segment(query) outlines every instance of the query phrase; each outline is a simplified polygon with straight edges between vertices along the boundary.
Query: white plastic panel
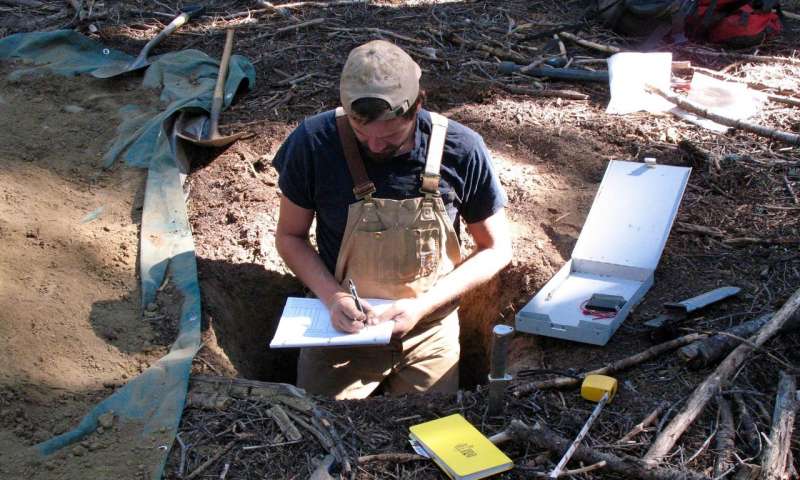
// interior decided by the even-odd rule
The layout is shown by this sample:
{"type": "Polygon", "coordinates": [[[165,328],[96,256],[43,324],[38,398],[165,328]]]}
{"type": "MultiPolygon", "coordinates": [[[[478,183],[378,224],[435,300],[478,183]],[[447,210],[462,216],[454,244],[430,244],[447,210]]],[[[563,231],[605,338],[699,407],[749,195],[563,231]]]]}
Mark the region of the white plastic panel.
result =
{"type": "Polygon", "coordinates": [[[661,165],[652,165],[623,161],[611,161],[608,167],[572,255],[573,260],[578,259],[643,269],[651,272],[655,270],[667,239],[690,173],[690,168],[661,165]]]}
{"type": "MultiPolygon", "coordinates": [[[[629,301],[640,288],[643,282],[628,280],[612,277],[573,272],[559,284],[552,285],[548,282],[547,293],[537,295],[519,312],[533,311],[539,314],[548,316],[552,322],[562,325],[577,326],[581,320],[591,320],[592,316],[584,316],[581,311],[581,304],[590,298],[592,294],[599,293],[611,295],[618,295],[629,301]],[[552,295],[548,297],[548,291],[552,291],[552,295]]],[[[607,320],[600,320],[599,323],[611,323],[607,320]]],[[[546,292],[545,288],[541,292],[546,292]]]]}

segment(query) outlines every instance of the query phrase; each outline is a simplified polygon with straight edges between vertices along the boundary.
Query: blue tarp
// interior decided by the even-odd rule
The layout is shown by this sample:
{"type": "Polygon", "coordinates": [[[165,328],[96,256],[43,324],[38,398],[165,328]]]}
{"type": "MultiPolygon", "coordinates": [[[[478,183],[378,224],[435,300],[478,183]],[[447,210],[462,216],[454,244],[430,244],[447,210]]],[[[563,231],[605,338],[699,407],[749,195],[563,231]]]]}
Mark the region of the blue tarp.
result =
{"type": "MultiPolygon", "coordinates": [[[[144,88],[159,89],[161,100],[168,106],[154,116],[140,111],[134,106],[126,106],[119,112],[123,116],[114,145],[105,157],[105,165],[110,166],[120,155],[128,165],[148,169],[141,233],[140,260],[142,308],[154,301],[157,290],[167,275],[183,297],[178,336],[168,354],[93,408],[75,429],[34,446],[41,454],[48,455],[86,436],[97,428],[99,417],[110,410],[122,420],[136,421],[144,424],[143,436],[158,431],[175,437],[185,402],[192,359],[200,347],[200,298],[194,245],[188,220],[177,158],[184,155],[181,144],[171,134],[175,113],[183,109],[209,109],[219,66],[218,61],[197,50],[186,50],[158,56],[144,73],[144,88]]],[[[71,30],[16,34],[0,40],[0,58],[17,58],[34,64],[10,74],[17,78],[43,71],[69,76],[88,73],[109,63],[130,61],[134,57],[107,48],[71,30]]],[[[255,71],[248,59],[233,55],[225,88],[225,106],[229,106],[237,90],[246,83],[251,88],[255,81],[255,71]]],[[[162,477],[168,451],[164,450],[156,464],[149,466],[152,478],[162,477]]]]}

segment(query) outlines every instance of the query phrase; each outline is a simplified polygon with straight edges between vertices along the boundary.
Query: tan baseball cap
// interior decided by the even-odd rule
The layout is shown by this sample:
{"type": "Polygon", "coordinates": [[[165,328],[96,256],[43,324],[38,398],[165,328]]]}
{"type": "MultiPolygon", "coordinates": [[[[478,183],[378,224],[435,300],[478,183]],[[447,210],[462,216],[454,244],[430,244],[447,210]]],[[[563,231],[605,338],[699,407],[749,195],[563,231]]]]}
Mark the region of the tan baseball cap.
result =
{"type": "Polygon", "coordinates": [[[364,98],[376,98],[384,100],[390,105],[390,111],[380,119],[386,120],[402,115],[412,107],[419,93],[419,80],[421,76],[421,68],[405,51],[392,43],[382,40],[375,40],[354,48],[350,53],[345,63],[340,80],[340,94],[341,104],[347,113],[351,114],[351,106],[354,101],[364,98]]]}

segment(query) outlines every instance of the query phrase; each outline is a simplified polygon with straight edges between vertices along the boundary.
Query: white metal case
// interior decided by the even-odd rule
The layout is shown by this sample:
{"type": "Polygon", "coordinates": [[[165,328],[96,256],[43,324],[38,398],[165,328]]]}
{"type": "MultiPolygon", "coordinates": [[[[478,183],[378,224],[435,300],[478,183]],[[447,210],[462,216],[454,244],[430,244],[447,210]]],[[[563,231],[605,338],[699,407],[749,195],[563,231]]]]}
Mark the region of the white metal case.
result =
{"type": "Polygon", "coordinates": [[[599,345],[605,345],[633,307],[639,302],[653,283],[653,276],[676,215],[690,172],[690,168],[612,160],[608,166],[590,211],[569,261],[559,271],[516,316],[516,327],[520,331],[599,345]],[[582,312],[582,305],[595,293],[622,296],[626,302],[614,318],[597,319],[582,312]]]}

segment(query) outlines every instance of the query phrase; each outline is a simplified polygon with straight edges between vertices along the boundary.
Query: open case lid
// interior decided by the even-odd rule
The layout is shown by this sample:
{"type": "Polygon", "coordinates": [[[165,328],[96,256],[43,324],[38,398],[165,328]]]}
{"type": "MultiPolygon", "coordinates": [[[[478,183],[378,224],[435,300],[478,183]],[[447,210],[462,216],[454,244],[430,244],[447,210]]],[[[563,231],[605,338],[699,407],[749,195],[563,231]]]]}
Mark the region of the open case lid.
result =
{"type": "Polygon", "coordinates": [[[618,275],[627,278],[642,280],[654,272],[668,237],[690,174],[691,168],[613,160],[609,164],[581,233],[572,254],[574,270],[589,273],[618,275]]]}

